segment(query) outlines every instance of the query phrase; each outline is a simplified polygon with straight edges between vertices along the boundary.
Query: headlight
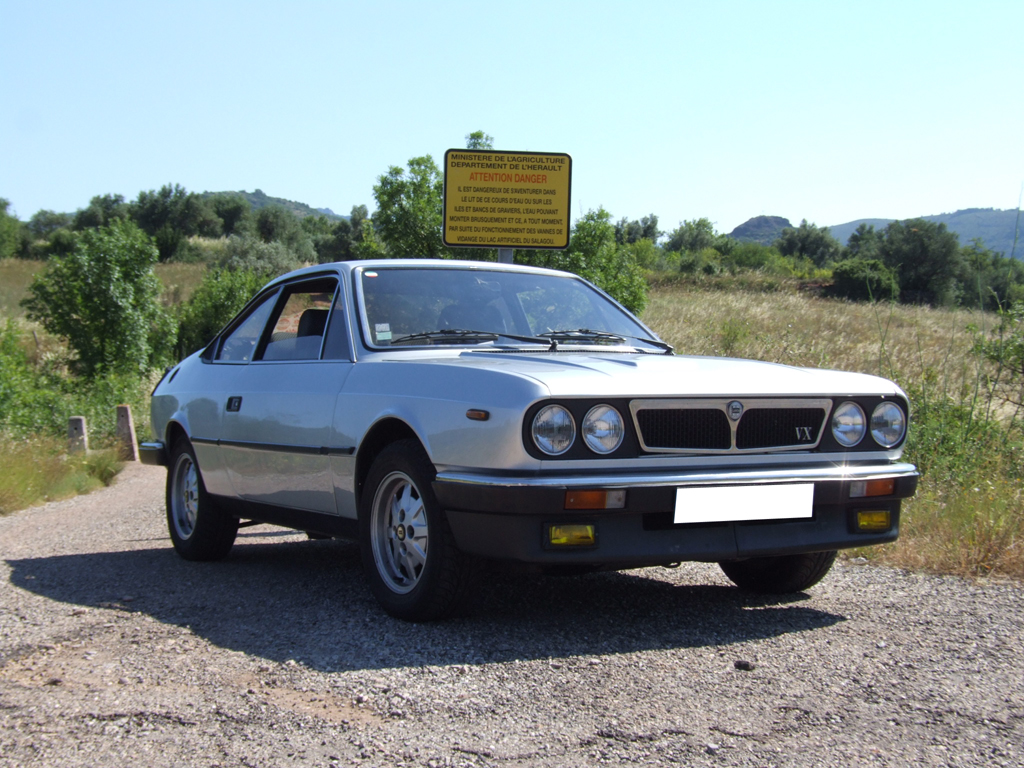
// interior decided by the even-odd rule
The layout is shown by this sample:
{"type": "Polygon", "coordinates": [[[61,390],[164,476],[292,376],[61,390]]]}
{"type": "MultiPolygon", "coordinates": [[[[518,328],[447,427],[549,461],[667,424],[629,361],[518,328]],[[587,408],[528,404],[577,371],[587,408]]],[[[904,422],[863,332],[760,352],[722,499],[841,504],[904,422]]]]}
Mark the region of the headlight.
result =
{"type": "Polygon", "coordinates": [[[621,416],[616,409],[608,405],[601,404],[591,408],[584,419],[581,432],[588,447],[595,452],[601,454],[613,453],[622,443],[625,433],[624,424],[621,416]]]}
{"type": "Polygon", "coordinates": [[[906,430],[906,421],[902,409],[893,402],[883,402],[874,409],[870,423],[871,434],[876,443],[885,448],[891,448],[896,445],[902,440],[906,430]]]}
{"type": "Polygon", "coordinates": [[[576,429],[572,415],[563,407],[559,405],[550,405],[541,409],[534,418],[531,431],[534,442],[541,451],[550,455],[560,455],[566,452],[573,444],[576,429]]]}
{"type": "Polygon", "coordinates": [[[831,422],[832,433],[837,442],[841,445],[848,448],[855,446],[860,442],[866,431],[864,412],[859,405],[853,402],[844,402],[834,411],[831,422]]]}

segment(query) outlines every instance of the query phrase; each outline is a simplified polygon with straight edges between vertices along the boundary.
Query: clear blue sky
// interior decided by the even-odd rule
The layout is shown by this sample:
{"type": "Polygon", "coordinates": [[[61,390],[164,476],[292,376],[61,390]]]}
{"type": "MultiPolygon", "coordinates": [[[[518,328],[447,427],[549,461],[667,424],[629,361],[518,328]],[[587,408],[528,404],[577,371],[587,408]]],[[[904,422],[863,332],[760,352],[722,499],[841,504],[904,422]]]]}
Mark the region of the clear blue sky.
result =
{"type": "Polygon", "coordinates": [[[170,182],[192,191],[253,190],[347,213],[355,203],[374,208],[372,186],[387,168],[428,152],[440,163],[447,148],[464,146],[465,135],[479,128],[494,136],[496,149],[565,152],[573,156],[573,216],[602,205],[617,219],[655,213],[666,231],[683,220],[707,216],[725,233],[752,216],[767,214],[829,225],[865,217],[903,218],[973,207],[1016,208],[1024,177],[1024,2],[599,2],[258,2],[66,2],[0,0],[0,193],[24,221],[41,208],[73,212],[96,194],[119,193],[128,198],[170,182]]]}

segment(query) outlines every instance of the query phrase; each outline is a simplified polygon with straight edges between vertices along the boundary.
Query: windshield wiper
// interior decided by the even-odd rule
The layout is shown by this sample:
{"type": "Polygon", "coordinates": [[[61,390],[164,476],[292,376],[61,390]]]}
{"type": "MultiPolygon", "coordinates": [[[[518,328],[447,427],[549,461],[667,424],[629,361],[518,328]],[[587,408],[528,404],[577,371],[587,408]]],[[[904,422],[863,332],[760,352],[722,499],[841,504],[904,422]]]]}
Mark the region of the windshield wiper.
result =
{"type": "Polygon", "coordinates": [[[495,341],[498,337],[499,333],[474,330],[460,329],[440,329],[438,330],[405,335],[391,341],[391,345],[400,344],[417,341],[424,341],[429,344],[495,341]]]}
{"type": "Polygon", "coordinates": [[[554,344],[559,341],[568,342],[576,341],[602,343],[622,343],[627,340],[639,341],[656,347],[662,350],[667,354],[671,354],[674,349],[671,345],[657,339],[619,334],[582,328],[582,329],[549,331],[537,335],[551,339],[554,344]]]}

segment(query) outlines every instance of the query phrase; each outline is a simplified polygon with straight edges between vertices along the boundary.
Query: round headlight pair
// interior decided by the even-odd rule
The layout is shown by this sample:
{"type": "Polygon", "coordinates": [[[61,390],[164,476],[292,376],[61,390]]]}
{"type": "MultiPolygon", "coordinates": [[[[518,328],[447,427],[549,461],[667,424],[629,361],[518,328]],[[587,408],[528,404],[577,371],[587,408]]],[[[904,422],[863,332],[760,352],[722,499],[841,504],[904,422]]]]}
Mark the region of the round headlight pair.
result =
{"type": "Polygon", "coordinates": [[[849,448],[856,446],[862,439],[869,428],[875,442],[883,448],[892,448],[903,439],[906,429],[906,421],[902,409],[893,402],[883,402],[874,408],[869,424],[862,408],[856,403],[848,401],[841,404],[833,413],[831,424],[833,436],[840,445],[849,448]]]}
{"type": "MultiPolygon", "coordinates": [[[[554,456],[563,454],[570,449],[575,440],[576,432],[575,422],[570,412],[562,405],[550,405],[541,409],[534,418],[531,428],[531,432],[535,445],[546,454],[554,456]]],[[[614,452],[622,443],[625,433],[624,421],[618,411],[610,405],[601,404],[590,409],[583,420],[582,433],[584,441],[591,450],[599,454],[608,454],[614,452]]]]}

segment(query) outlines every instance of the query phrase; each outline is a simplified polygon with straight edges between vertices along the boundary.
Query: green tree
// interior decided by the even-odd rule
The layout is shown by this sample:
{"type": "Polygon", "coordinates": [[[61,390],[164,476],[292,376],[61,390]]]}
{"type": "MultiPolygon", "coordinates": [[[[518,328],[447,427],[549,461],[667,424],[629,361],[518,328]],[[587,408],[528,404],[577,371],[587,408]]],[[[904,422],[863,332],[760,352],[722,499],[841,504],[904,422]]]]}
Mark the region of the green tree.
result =
{"type": "Polygon", "coordinates": [[[635,243],[643,239],[649,240],[654,245],[663,233],[658,228],[658,217],[653,213],[638,220],[631,221],[624,217],[615,226],[616,241],[621,245],[635,243]]]}
{"type": "Polygon", "coordinates": [[[786,227],[773,245],[783,256],[799,258],[808,258],[818,267],[840,260],[842,250],[841,245],[829,232],[827,227],[820,228],[804,219],[798,228],[786,227]]]}
{"type": "Polygon", "coordinates": [[[629,253],[632,259],[636,264],[644,269],[653,270],[657,268],[662,256],[662,250],[651,240],[647,238],[642,238],[633,242],[619,245],[619,247],[629,253]]]}
{"type": "Polygon", "coordinates": [[[707,217],[694,220],[684,221],[674,230],[670,233],[667,241],[664,246],[666,251],[688,253],[696,253],[715,246],[717,236],[712,222],[707,217]]]}
{"type": "Polygon", "coordinates": [[[356,258],[359,244],[363,238],[363,225],[367,222],[368,214],[366,205],[358,205],[352,207],[349,218],[338,221],[331,227],[328,235],[314,240],[319,263],[325,263],[350,260],[356,258]]]}
{"type": "Polygon", "coordinates": [[[269,205],[259,210],[256,215],[254,225],[256,234],[265,243],[281,243],[291,252],[299,263],[311,263],[317,260],[312,238],[304,229],[298,217],[290,211],[280,205],[269,205]]]}
{"type": "Polygon", "coordinates": [[[94,196],[86,208],[78,210],[74,215],[72,225],[73,229],[77,231],[99,227],[111,224],[116,219],[130,218],[130,209],[123,196],[119,194],[107,194],[100,196],[94,196]]]}
{"type": "Polygon", "coordinates": [[[373,189],[377,207],[373,220],[373,228],[388,257],[449,258],[453,255],[442,243],[442,214],[443,180],[442,174],[430,155],[409,159],[407,170],[397,166],[391,166],[386,174],[379,177],[373,189]]]}
{"type": "Polygon", "coordinates": [[[51,258],[45,271],[36,276],[29,288],[29,297],[23,301],[30,319],[37,320],[48,332],[65,339],[76,356],[75,365],[85,375],[92,376],[103,371],[141,373],[168,362],[175,340],[175,326],[159,304],[160,283],[152,269],[159,256],[150,238],[130,221],[116,220],[109,225],[82,233],[74,250],[69,254],[51,258]]]}
{"type": "Polygon", "coordinates": [[[68,213],[60,213],[49,210],[41,209],[32,216],[28,223],[28,229],[35,238],[48,239],[59,229],[67,229],[71,227],[74,219],[73,215],[68,213]]]}
{"type": "Polygon", "coordinates": [[[225,236],[230,236],[236,234],[243,234],[248,224],[251,224],[251,206],[245,198],[237,194],[221,193],[207,197],[207,202],[214,215],[221,220],[221,233],[225,236]]]}
{"type": "Polygon", "coordinates": [[[481,130],[478,130],[466,135],[466,149],[492,150],[494,147],[494,138],[481,130]]]}
{"type": "Polygon", "coordinates": [[[1008,258],[987,248],[981,238],[976,238],[960,249],[960,270],[957,278],[960,302],[964,305],[997,311],[1024,294],[1024,262],[1018,259],[1008,258]]]}
{"type": "Polygon", "coordinates": [[[849,258],[876,259],[880,256],[881,236],[875,229],[873,225],[862,223],[857,228],[848,238],[845,257],[849,258]]]}
{"type": "Polygon", "coordinates": [[[892,222],[887,226],[880,249],[880,255],[885,264],[897,272],[901,291],[901,301],[912,303],[926,303],[942,305],[954,303],[957,297],[957,277],[961,270],[959,245],[957,235],[949,231],[944,223],[938,224],[921,219],[892,222]]]}
{"type": "Polygon", "coordinates": [[[189,193],[179,185],[164,185],[159,191],[142,191],[130,208],[132,217],[139,226],[155,240],[162,262],[173,258],[183,246],[187,238],[194,236],[219,237],[223,231],[223,222],[213,211],[209,202],[197,193],[189,193]]]}
{"type": "Polygon", "coordinates": [[[21,223],[16,217],[7,212],[10,204],[8,200],[0,198],[0,259],[11,258],[17,254],[21,246],[21,223]]]}
{"type": "Polygon", "coordinates": [[[628,248],[620,248],[615,239],[615,227],[611,222],[611,215],[602,207],[596,211],[590,210],[580,219],[575,222],[568,249],[564,251],[526,251],[517,253],[517,262],[572,272],[592,282],[636,314],[641,314],[647,303],[647,284],[641,268],[636,262],[628,248]]]}

